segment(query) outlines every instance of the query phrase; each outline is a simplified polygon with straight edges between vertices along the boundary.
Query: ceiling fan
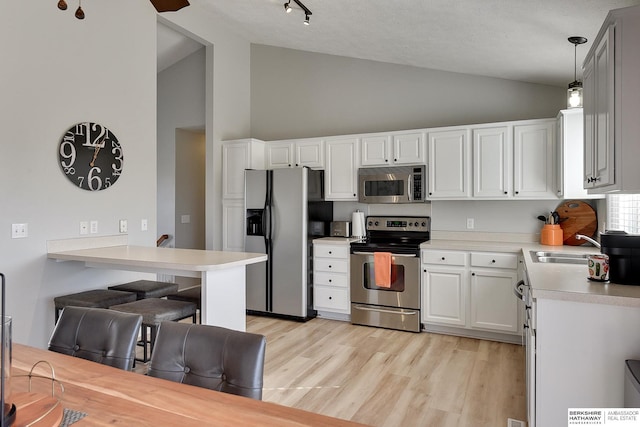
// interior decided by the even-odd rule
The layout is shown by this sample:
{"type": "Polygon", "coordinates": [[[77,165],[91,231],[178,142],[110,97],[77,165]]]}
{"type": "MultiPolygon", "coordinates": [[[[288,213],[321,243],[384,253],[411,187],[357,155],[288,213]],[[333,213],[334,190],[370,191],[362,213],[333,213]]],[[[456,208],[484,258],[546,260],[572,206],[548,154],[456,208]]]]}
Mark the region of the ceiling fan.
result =
{"type": "MultiPolygon", "coordinates": [[[[159,13],[172,11],[176,11],[190,5],[187,0],[150,0],[150,1],[159,13]]],[[[75,17],[78,19],[85,19],[85,14],[81,6],[81,0],[79,0],[79,5],[75,13],[75,17]]],[[[61,10],[67,10],[67,4],[65,0],[58,0],[58,8],[61,10]]]]}

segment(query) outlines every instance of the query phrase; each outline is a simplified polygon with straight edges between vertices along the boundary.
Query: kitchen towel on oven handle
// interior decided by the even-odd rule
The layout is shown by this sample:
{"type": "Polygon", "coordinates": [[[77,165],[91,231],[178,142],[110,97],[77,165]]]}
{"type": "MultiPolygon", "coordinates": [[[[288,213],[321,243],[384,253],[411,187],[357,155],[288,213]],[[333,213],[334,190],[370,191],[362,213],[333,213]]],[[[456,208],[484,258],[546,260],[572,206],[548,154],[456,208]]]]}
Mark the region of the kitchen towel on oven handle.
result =
{"type": "Polygon", "coordinates": [[[391,274],[392,254],[389,252],[374,252],[374,272],[375,282],[376,286],[384,288],[391,288],[391,274]]]}

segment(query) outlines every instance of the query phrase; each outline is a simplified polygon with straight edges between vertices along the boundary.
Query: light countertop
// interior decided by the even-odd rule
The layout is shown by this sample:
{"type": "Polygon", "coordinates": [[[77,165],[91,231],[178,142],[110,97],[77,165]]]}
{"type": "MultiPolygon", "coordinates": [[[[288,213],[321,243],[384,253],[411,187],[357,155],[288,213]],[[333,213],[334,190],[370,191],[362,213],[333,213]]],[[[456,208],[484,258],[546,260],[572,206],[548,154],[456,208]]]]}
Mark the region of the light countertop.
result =
{"type": "Polygon", "coordinates": [[[266,254],[186,249],[122,245],[118,246],[102,247],[53,252],[48,252],[48,258],[63,261],[78,261],[90,264],[99,264],[146,268],[159,268],[172,270],[197,272],[218,270],[266,261],[266,254]]]}
{"type": "Polygon", "coordinates": [[[323,237],[312,240],[314,244],[341,245],[350,245],[351,242],[355,242],[362,239],[355,237],[323,237]]]}
{"type": "Polygon", "coordinates": [[[493,241],[474,241],[435,239],[421,244],[421,249],[510,252],[523,253],[523,258],[534,298],[550,299],[615,305],[640,307],[640,286],[622,285],[611,283],[605,284],[588,280],[587,265],[541,263],[534,261],[530,251],[545,251],[575,253],[601,253],[598,248],[591,246],[551,246],[534,243],[520,243],[493,241]]]}

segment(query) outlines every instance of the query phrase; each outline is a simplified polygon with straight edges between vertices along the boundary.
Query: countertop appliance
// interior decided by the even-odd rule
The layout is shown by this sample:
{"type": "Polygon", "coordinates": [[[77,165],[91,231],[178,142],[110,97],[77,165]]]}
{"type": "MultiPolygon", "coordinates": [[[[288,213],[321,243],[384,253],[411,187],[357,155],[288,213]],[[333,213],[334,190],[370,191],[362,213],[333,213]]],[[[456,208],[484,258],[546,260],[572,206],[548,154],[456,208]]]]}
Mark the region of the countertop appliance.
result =
{"type": "Polygon", "coordinates": [[[383,167],[361,168],[358,171],[358,198],[360,203],[408,203],[425,202],[427,184],[426,165],[417,165],[415,166],[403,166],[383,167]]]}
{"type": "Polygon", "coordinates": [[[330,236],[335,237],[350,237],[351,233],[351,222],[347,221],[332,221],[330,228],[330,236]]]}
{"type": "Polygon", "coordinates": [[[601,253],[605,254],[609,256],[609,278],[612,283],[628,285],[640,285],[640,235],[636,234],[629,234],[623,231],[610,230],[600,234],[601,253]]]}
{"type": "Polygon", "coordinates": [[[268,255],[267,263],[250,264],[246,268],[247,314],[269,315],[300,320],[307,320],[316,316],[316,312],[313,308],[312,276],[312,238],[317,237],[318,231],[326,229],[333,216],[333,202],[323,201],[323,171],[312,170],[305,167],[268,170],[245,170],[245,209],[246,215],[245,248],[247,252],[264,253],[268,255]],[[326,223],[327,227],[318,227],[318,222],[326,223]]]}
{"type": "Polygon", "coordinates": [[[356,324],[416,332],[421,331],[420,264],[420,244],[430,239],[430,217],[414,217],[396,216],[392,217],[376,216],[368,216],[366,220],[366,238],[360,241],[352,242],[350,248],[351,323],[356,324]],[[374,257],[375,252],[390,252],[391,256],[390,287],[380,287],[376,285],[374,257]]]}

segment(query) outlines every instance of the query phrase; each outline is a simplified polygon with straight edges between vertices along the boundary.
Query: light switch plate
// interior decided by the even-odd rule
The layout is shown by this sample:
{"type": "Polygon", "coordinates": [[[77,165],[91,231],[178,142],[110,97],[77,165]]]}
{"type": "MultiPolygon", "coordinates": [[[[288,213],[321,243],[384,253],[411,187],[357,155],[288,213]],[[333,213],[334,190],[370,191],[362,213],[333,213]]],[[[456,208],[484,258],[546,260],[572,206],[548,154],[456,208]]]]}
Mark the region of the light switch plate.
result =
{"type": "Polygon", "coordinates": [[[122,233],[127,233],[128,229],[127,219],[121,219],[119,222],[119,232],[122,233]]]}
{"type": "Polygon", "coordinates": [[[90,222],[90,232],[91,234],[95,234],[98,233],[98,221],[94,220],[90,222]]]}
{"type": "Polygon", "coordinates": [[[147,219],[142,219],[141,222],[141,231],[147,231],[148,229],[148,223],[147,219]]]}

